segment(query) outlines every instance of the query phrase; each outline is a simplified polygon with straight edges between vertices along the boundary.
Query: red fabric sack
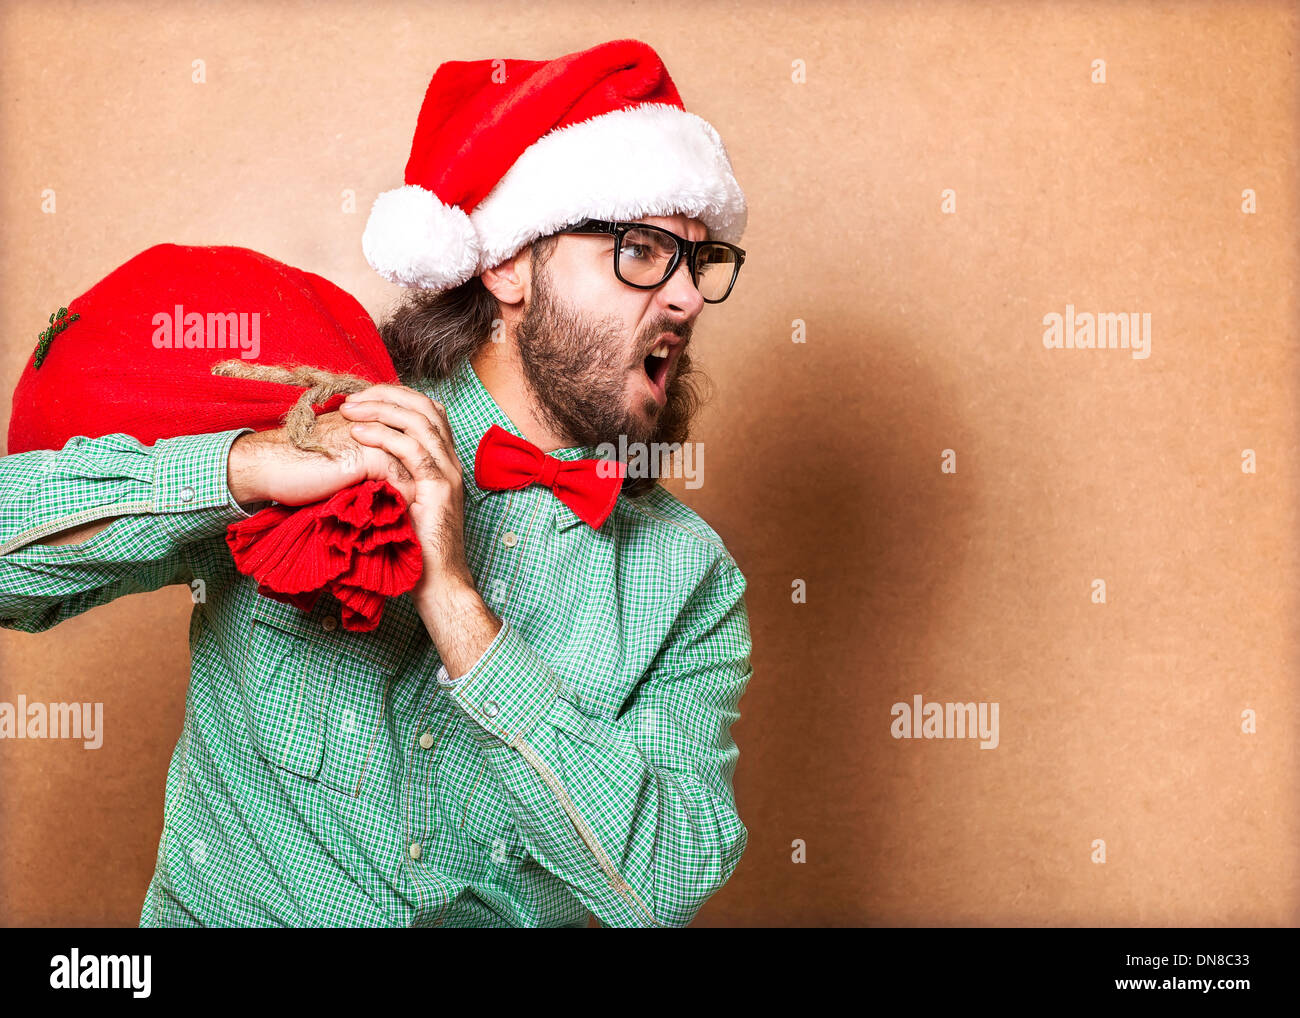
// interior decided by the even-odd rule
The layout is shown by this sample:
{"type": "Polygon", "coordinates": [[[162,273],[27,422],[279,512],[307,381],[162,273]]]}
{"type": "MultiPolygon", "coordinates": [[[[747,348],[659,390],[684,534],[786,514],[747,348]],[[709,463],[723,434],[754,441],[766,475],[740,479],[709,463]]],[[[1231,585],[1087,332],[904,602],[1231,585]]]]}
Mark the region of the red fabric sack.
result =
{"type": "MultiPolygon", "coordinates": [[[[212,365],[232,358],[254,365],[307,365],[373,383],[397,381],[397,373],[372,321],[356,299],[323,278],[239,247],[195,247],[166,244],[152,247],[125,263],[52,316],[14,391],[7,452],[61,449],[71,437],[127,433],[148,446],[163,438],[249,427],[259,431],[281,427],[287,412],[303,395],[306,386],[214,375],[212,365]]],[[[423,559],[401,494],[387,482],[371,480],[351,486],[320,502],[300,507],[275,504],[228,528],[226,538],[238,569],[257,580],[260,594],[311,611],[321,593],[329,592],[342,603],[342,626],[353,631],[372,631],[381,620],[384,598],[410,591],[420,577],[423,559]]],[[[342,392],[310,407],[315,415],[333,411],[346,397],[342,392]]]]}

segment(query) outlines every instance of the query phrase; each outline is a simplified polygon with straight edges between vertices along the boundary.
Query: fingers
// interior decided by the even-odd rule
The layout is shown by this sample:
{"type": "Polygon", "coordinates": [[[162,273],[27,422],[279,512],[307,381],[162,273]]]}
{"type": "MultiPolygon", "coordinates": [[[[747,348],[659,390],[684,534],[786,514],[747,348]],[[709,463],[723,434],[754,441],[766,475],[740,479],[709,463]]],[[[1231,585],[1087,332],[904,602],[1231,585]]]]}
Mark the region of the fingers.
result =
{"type": "Polygon", "coordinates": [[[369,401],[383,401],[406,407],[434,418],[448,424],[449,437],[450,429],[443,405],[422,393],[408,387],[385,384],[378,384],[348,396],[344,403],[355,403],[369,401]]]}
{"type": "Polygon", "coordinates": [[[379,421],[418,437],[427,444],[440,461],[449,465],[447,469],[458,472],[462,469],[456,452],[452,428],[443,405],[416,391],[405,387],[383,384],[350,395],[338,411],[349,420],[379,421]]]}
{"type": "Polygon", "coordinates": [[[400,459],[418,477],[430,469],[457,477],[461,477],[461,468],[453,450],[423,414],[387,403],[367,402],[350,409],[344,416],[353,421],[351,431],[354,438],[375,444],[374,439],[385,430],[400,438],[395,444],[407,453],[400,459]]]}
{"type": "Polygon", "coordinates": [[[379,423],[354,423],[350,430],[356,441],[383,449],[396,459],[399,465],[412,475],[416,481],[446,476],[447,472],[417,440],[403,432],[379,423]]]}
{"type": "Polygon", "coordinates": [[[396,467],[405,469],[418,482],[428,479],[441,479],[458,487],[464,481],[459,463],[423,415],[388,403],[370,402],[361,404],[355,412],[370,419],[351,423],[350,430],[353,439],[359,443],[381,448],[396,460],[396,467]]]}
{"type": "Polygon", "coordinates": [[[434,419],[441,419],[445,424],[446,420],[444,408],[424,394],[407,387],[388,384],[377,384],[348,396],[344,405],[376,401],[385,402],[404,407],[434,419]]]}
{"type": "Polygon", "coordinates": [[[385,383],[377,383],[367,388],[348,395],[346,402],[369,400],[382,400],[398,403],[410,402],[411,397],[426,399],[422,394],[408,387],[385,383]]]}

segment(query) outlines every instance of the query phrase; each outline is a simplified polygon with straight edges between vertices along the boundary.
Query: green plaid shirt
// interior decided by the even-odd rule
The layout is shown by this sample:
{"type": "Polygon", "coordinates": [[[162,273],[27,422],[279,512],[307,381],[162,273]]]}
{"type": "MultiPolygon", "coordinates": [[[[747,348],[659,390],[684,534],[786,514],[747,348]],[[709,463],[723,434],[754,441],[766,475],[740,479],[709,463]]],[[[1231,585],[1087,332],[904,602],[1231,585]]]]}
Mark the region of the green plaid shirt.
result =
{"type": "MultiPolygon", "coordinates": [[[[732,874],[748,841],[732,792],[738,752],[729,732],[752,669],[743,575],[713,529],[660,486],[636,500],[621,495],[611,518],[594,531],[541,485],[500,493],[476,488],[471,464],[479,439],[492,423],[519,435],[465,360],[450,378],[414,385],[445,405],[464,470],[467,559],[483,598],[505,624],[472,670],[452,683],[408,595],[390,600],[374,633],[351,633],[340,626],[337,600],[323,595],[311,614],[258,595],[254,581],[236,571],[223,537],[227,525],[248,515],[229,496],[228,448],[243,429],[162,440],[148,448],[125,434],[73,438],[60,451],[36,451],[0,458],[0,626],[36,633],[122,594],[186,582],[196,603],[190,627],[192,665],[184,726],[168,767],[162,836],[140,926],[584,926],[590,913],[609,926],[683,926],[732,874]],[[32,544],[40,537],[108,516],[122,517],[80,546],[32,544]]],[[[566,461],[597,455],[590,446],[553,452],[566,461]]]]}

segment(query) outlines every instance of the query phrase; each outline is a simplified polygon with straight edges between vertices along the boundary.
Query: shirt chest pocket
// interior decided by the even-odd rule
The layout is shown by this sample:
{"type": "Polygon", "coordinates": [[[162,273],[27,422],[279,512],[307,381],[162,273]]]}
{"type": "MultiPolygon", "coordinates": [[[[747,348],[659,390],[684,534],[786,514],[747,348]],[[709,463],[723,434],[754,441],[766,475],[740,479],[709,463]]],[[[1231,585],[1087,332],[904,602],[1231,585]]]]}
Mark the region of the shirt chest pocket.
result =
{"type": "Polygon", "coordinates": [[[258,752],[272,765],[356,798],[370,793],[396,773],[394,750],[386,723],[386,704],[411,635],[401,612],[387,612],[379,628],[371,634],[343,631],[336,618],[320,605],[311,614],[259,595],[254,602],[248,642],[239,667],[243,705],[258,752]]]}

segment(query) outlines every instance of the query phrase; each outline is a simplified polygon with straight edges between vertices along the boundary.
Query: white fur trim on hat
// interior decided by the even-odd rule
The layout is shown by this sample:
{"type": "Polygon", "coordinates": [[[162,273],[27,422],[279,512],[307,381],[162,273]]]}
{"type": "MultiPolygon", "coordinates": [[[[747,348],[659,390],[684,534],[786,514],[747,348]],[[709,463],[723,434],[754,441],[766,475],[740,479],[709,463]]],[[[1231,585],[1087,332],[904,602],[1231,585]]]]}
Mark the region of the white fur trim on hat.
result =
{"type": "Polygon", "coordinates": [[[709,230],[710,239],[738,243],[748,219],[745,200],[718,132],[702,118],[669,104],[645,104],[611,112],[550,132],[526,149],[470,215],[481,248],[475,275],[502,262],[534,240],[587,217],[615,220],[681,215],[699,219],[709,230]]]}
{"type": "Polygon", "coordinates": [[[469,217],[460,207],[446,205],[431,192],[415,184],[380,193],[373,204],[362,239],[363,252],[370,265],[385,278],[405,286],[441,290],[459,285],[476,275],[480,252],[478,237],[469,217]]]}

